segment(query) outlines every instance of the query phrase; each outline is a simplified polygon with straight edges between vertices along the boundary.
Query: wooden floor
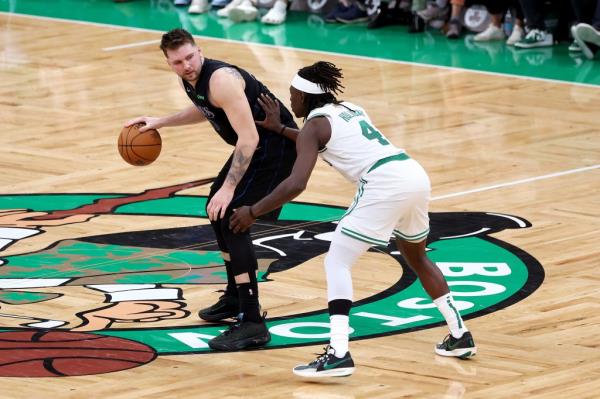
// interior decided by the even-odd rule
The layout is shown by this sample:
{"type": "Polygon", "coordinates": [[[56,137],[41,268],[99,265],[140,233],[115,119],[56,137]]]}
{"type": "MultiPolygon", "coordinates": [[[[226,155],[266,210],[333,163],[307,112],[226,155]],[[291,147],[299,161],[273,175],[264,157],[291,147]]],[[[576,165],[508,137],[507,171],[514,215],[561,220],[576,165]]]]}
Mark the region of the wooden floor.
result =
{"type": "MultiPolygon", "coordinates": [[[[145,366],[108,374],[58,378],[1,378],[0,397],[13,398],[51,397],[164,398],[432,398],[598,398],[600,385],[600,169],[592,169],[530,181],[523,180],[600,164],[600,88],[333,56],[326,58],[344,70],[346,90],[343,98],[364,106],[379,129],[423,164],[431,176],[433,190],[432,212],[484,211],[517,215],[531,222],[532,228],[502,231],[494,236],[526,251],[541,263],[547,277],[534,294],[507,308],[468,321],[480,353],[471,361],[440,358],[433,353],[432,346],[446,334],[445,326],[350,343],[358,369],[353,377],[322,383],[308,383],[292,377],[291,367],[312,357],[321,347],[314,346],[225,354],[162,356],[145,366]],[[491,188],[504,182],[515,184],[491,188]]],[[[53,193],[133,193],[214,176],[230,152],[208,125],[163,129],[163,153],[153,165],[140,169],[121,161],[115,145],[123,121],[142,114],[163,115],[183,108],[189,103],[155,44],[106,51],[102,48],[159,39],[158,33],[1,15],[0,19],[0,144],[2,148],[0,194],[53,193]]],[[[320,54],[202,39],[199,43],[208,57],[230,61],[251,71],[284,101],[288,101],[288,82],[298,68],[325,57],[320,54]]],[[[271,317],[325,308],[325,286],[320,256],[261,287],[262,302],[271,317]]],[[[21,240],[1,253],[5,256],[40,250],[61,239],[145,229],[196,225],[198,219],[103,215],[85,223],[47,228],[45,234],[21,240]]],[[[301,201],[348,206],[355,189],[326,165],[320,162],[301,201]]],[[[356,300],[373,294],[372,289],[397,281],[401,271],[374,254],[368,254],[354,270],[356,300]]],[[[39,305],[39,310],[51,315],[93,301],[90,292],[61,297],[61,304],[39,305]]],[[[215,298],[213,285],[186,290],[191,312],[215,298]]],[[[182,192],[188,194],[207,194],[205,186],[182,192]]],[[[12,306],[3,304],[0,312],[8,312],[12,306]]]]}

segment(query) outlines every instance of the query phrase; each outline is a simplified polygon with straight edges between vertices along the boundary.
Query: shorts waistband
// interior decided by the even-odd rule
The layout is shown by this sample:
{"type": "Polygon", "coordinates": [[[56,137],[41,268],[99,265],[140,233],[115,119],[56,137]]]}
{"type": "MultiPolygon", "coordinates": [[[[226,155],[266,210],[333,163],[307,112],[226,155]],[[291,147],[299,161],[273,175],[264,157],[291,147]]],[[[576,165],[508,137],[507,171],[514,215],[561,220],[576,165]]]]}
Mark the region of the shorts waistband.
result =
{"type": "Polygon", "coordinates": [[[391,161],[402,161],[406,160],[410,158],[406,153],[402,153],[390,156],[381,159],[376,162],[367,172],[368,173],[374,170],[382,165],[387,163],[391,161]]]}

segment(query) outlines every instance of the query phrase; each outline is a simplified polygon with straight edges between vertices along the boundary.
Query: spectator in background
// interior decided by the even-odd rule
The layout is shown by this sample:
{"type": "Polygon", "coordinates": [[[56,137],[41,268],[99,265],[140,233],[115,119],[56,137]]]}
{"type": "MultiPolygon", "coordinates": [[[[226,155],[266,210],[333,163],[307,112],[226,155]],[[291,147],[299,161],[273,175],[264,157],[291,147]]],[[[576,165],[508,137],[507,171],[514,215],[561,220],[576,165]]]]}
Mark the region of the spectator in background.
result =
{"type": "Polygon", "coordinates": [[[426,9],[426,0],[412,0],[411,5],[411,14],[408,32],[411,33],[417,33],[425,31],[425,21],[418,13],[426,9]]]}
{"type": "Polygon", "coordinates": [[[188,13],[193,14],[199,14],[207,12],[210,8],[210,4],[208,0],[192,0],[190,4],[188,9],[188,13]]]}
{"type": "Polygon", "coordinates": [[[394,7],[389,7],[391,6],[390,1],[386,0],[382,0],[378,6],[378,8],[373,18],[369,22],[366,29],[378,29],[383,27],[400,23],[398,18],[399,8],[399,2],[395,2],[394,7]]]}
{"type": "MultiPolygon", "coordinates": [[[[591,59],[593,58],[600,48],[600,0],[597,0],[596,3],[594,15],[591,21],[591,25],[583,22],[576,25],[571,28],[572,35],[575,41],[578,45],[586,58],[591,59]]],[[[574,5],[574,10],[577,18],[578,17],[577,12],[582,11],[584,8],[578,8],[581,4],[574,5]]],[[[576,0],[573,0],[573,3],[582,3],[576,0]]]]}
{"type": "Polygon", "coordinates": [[[434,1],[429,1],[426,8],[422,10],[417,12],[417,13],[425,22],[429,22],[433,20],[445,20],[448,18],[450,7],[449,9],[448,0],[438,0],[434,1]]]}
{"type": "Polygon", "coordinates": [[[462,30],[462,23],[461,19],[465,5],[465,0],[450,0],[451,6],[451,14],[446,33],[446,37],[450,39],[457,39],[460,37],[462,30]]]}
{"type": "Polygon", "coordinates": [[[368,16],[365,7],[357,1],[347,0],[339,0],[335,8],[328,14],[324,18],[325,22],[330,23],[336,23],[336,22],[348,24],[364,22],[368,21],[368,16]]]}
{"type": "Polygon", "coordinates": [[[415,0],[403,2],[397,1],[393,3],[387,0],[381,2],[376,13],[367,26],[368,29],[377,29],[385,26],[397,24],[409,26],[408,33],[418,33],[425,31],[426,21],[418,14],[426,9],[427,4],[426,0],[415,0]]]}
{"type": "Polygon", "coordinates": [[[224,18],[228,18],[234,22],[239,22],[252,21],[256,19],[258,14],[258,10],[254,4],[249,0],[232,0],[228,5],[221,9],[217,11],[217,16],[224,18]]]}
{"type": "Polygon", "coordinates": [[[434,2],[430,2],[424,10],[417,12],[417,14],[426,22],[438,19],[446,19],[450,9],[450,19],[447,26],[446,36],[450,39],[455,39],[459,38],[462,31],[462,22],[461,20],[465,4],[465,0],[450,0],[450,6],[448,6],[448,0],[437,0],[434,2]]]}
{"type": "Polygon", "coordinates": [[[287,9],[289,4],[287,0],[276,0],[269,11],[261,18],[261,22],[265,24],[278,25],[283,23],[286,19],[287,13],[287,9]]]}
{"type": "Polygon", "coordinates": [[[521,40],[515,43],[515,47],[524,49],[540,47],[548,47],[554,45],[553,35],[547,28],[545,22],[545,0],[519,0],[525,17],[527,32],[526,36],[521,40]]]}
{"type": "Polygon", "coordinates": [[[506,42],[509,45],[513,45],[522,39],[524,35],[524,28],[523,22],[524,18],[522,10],[518,1],[492,0],[485,0],[483,2],[491,16],[491,21],[487,28],[483,31],[474,36],[474,40],[479,42],[499,40],[504,40],[507,34],[510,34],[506,42]],[[511,32],[505,32],[502,28],[502,21],[507,11],[511,9],[514,5],[515,18],[515,22],[511,32]]]}
{"type": "MultiPolygon", "coordinates": [[[[258,10],[255,3],[250,0],[212,0],[215,1],[229,1],[224,7],[217,11],[218,17],[227,18],[235,22],[253,21],[257,18],[258,10]]],[[[287,16],[287,9],[289,4],[288,0],[276,0],[270,9],[261,19],[261,23],[276,25],[284,23],[287,16]]],[[[206,0],[192,0],[195,1],[208,1],[206,0]]]]}

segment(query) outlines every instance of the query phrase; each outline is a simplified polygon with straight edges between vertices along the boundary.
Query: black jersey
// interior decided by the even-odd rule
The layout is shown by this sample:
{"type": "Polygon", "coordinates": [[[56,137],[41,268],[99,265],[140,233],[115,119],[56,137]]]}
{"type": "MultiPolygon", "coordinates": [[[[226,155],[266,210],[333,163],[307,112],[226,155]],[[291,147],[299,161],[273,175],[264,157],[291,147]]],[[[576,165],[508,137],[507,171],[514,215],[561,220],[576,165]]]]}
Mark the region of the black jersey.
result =
{"type": "MultiPolygon", "coordinates": [[[[252,205],[267,195],[280,183],[290,175],[296,156],[295,143],[276,132],[272,132],[257,125],[259,141],[246,172],[236,187],[235,193],[226,213],[226,217],[230,216],[232,210],[242,205],[252,205]]],[[[266,114],[257,100],[262,92],[274,99],[276,98],[264,85],[248,72],[235,66],[219,61],[205,58],[199,79],[194,87],[184,80],[183,84],[187,94],[192,101],[201,111],[219,135],[230,145],[235,145],[238,137],[223,110],[212,105],[208,100],[209,79],[217,69],[225,67],[235,68],[241,75],[245,82],[245,94],[249,102],[254,120],[264,120],[266,114]]],[[[233,154],[224,165],[212,186],[207,203],[223,184],[231,165],[233,154]]],[[[286,126],[298,129],[297,125],[288,109],[279,100],[281,121],[286,126]]],[[[263,219],[276,219],[281,210],[277,209],[261,217],[263,219]]]]}
{"type": "MultiPolygon", "coordinates": [[[[260,95],[264,93],[275,99],[277,98],[268,90],[268,88],[252,75],[243,69],[233,65],[220,61],[205,58],[202,67],[200,75],[195,87],[183,79],[184,87],[188,96],[195,105],[199,108],[218,134],[222,137],[224,141],[231,145],[235,145],[238,137],[237,134],[231,125],[223,109],[214,106],[208,101],[209,82],[212,75],[216,70],[226,67],[236,69],[241,75],[245,82],[245,94],[251,109],[254,120],[265,120],[265,112],[257,101],[260,95]]],[[[285,106],[279,100],[281,122],[288,127],[298,128],[291,114],[285,106]]],[[[273,133],[257,125],[259,136],[273,133]]]]}

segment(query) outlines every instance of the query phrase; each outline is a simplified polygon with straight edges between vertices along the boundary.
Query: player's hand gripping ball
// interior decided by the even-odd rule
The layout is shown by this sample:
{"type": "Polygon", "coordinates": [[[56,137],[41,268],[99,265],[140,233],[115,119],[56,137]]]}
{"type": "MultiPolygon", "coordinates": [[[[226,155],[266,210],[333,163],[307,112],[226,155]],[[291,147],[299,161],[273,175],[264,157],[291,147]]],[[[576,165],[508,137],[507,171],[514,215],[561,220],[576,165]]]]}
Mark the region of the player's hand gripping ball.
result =
{"type": "Polygon", "coordinates": [[[138,129],[144,125],[139,124],[136,124],[122,128],[118,140],[118,149],[121,156],[128,163],[135,166],[142,166],[150,164],[157,159],[161,151],[162,142],[159,131],[152,129],[142,132],[138,129]]]}

